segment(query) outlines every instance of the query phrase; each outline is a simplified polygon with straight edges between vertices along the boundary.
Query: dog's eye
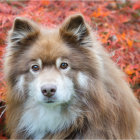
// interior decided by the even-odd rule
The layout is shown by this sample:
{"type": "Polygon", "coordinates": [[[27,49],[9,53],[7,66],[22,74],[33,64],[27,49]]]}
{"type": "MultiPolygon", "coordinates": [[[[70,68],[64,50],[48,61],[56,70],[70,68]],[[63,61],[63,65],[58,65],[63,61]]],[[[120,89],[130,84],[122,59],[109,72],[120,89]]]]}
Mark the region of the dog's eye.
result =
{"type": "Polygon", "coordinates": [[[62,69],[66,69],[68,66],[68,64],[64,62],[62,64],[61,62],[60,68],[62,69]]]}
{"type": "Polygon", "coordinates": [[[40,70],[40,67],[37,65],[32,65],[32,67],[31,67],[34,72],[36,72],[40,70]]]}

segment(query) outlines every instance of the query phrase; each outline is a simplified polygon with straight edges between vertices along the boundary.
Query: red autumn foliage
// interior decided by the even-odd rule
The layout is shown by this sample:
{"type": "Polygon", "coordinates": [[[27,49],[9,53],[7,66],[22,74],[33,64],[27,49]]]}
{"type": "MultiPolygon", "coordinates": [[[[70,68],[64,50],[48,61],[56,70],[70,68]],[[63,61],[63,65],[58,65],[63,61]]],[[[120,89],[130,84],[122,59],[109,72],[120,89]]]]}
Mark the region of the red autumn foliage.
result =
{"type": "MultiPolygon", "coordinates": [[[[139,0],[131,1],[126,0],[126,2],[121,2],[121,0],[118,2],[114,0],[110,1],[106,1],[106,2],[102,0],[98,1],[47,1],[43,0],[37,1],[32,0],[26,1],[14,1],[8,0],[0,3],[0,114],[4,113],[5,105],[4,107],[5,93],[5,84],[3,78],[3,74],[2,70],[4,49],[6,45],[6,38],[8,30],[11,28],[14,18],[18,16],[23,17],[27,17],[32,19],[35,21],[50,27],[54,27],[62,22],[68,15],[79,12],[83,14],[88,22],[99,35],[99,39],[109,52],[111,57],[124,72],[128,75],[127,79],[133,89],[136,96],[140,101],[140,40],[140,4],[139,0]]],[[[0,119],[0,139],[5,139],[7,138],[4,133],[4,124],[3,126],[4,118],[4,114],[0,119]]]]}

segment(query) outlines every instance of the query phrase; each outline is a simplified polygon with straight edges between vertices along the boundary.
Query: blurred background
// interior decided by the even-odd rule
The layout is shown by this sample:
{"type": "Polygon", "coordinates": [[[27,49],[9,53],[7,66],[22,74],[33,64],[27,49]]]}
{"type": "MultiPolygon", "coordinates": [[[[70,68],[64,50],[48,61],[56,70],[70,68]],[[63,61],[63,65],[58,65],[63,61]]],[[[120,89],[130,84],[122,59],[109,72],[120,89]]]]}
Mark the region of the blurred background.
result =
{"type": "Polygon", "coordinates": [[[79,1],[75,0],[67,0],[59,1],[49,0],[51,1],[43,0],[0,0],[0,139],[7,139],[8,137],[5,132],[5,128],[4,121],[6,108],[5,103],[5,96],[6,88],[5,90],[6,85],[3,78],[3,57],[5,49],[6,43],[7,34],[9,30],[12,26],[13,20],[14,22],[15,17],[26,17],[51,28],[58,26],[66,17],[72,14],[79,12],[83,14],[86,20],[91,26],[96,33],[98,34],[98,38],[102,43],[110,54],[110,56],[117,65],[125,72],[127,76],[127,80],[130,84],[130,85],[133,90],[135,95],[140,102],[140,1],[138,0],[83,0],[79,1]]]}

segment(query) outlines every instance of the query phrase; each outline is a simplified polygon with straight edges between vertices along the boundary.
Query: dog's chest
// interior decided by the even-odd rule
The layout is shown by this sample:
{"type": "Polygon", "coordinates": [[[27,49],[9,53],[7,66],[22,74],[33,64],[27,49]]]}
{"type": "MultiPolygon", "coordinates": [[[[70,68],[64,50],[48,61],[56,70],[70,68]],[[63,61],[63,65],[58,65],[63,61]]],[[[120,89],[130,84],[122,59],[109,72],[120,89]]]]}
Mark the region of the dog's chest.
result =
{"type": "Polygon", "coordinates": [[[35,107],[36,108],[29,109],[24,112],[22,117],[21,118],[18,126],[18,130],[22,130],[24,129],[26,137],[32,136],[35,139],[39,139],[43,138],[46,134],[50,132],[51,133],[55,133],[64,129],[68,128],[74,121],[76,117],[74,114],[67,114],[67,115],[62,113],[61,108],[62,107],[53,108],[35,107]]]}

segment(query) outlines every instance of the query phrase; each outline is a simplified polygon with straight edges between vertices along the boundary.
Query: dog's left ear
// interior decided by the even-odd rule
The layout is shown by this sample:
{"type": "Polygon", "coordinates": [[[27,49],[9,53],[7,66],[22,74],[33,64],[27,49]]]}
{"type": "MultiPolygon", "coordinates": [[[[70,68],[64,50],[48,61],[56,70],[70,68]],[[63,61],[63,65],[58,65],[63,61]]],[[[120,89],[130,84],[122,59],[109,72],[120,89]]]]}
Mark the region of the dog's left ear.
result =
{"type": "Polygon", "coordinates": [[[76,14],[78,15],[71,16],[67,19],[66,20],[62,25],[60,28],[59,33],[60,31],[60,35],[63,39],[65,41],[69,44],[75,45],[79,45],[84,46],[82,45],[87,46],[89,46],[90,38],[90,33],[89,29],[90,30],[88,26],[85,22],[83,16],[80,14],[76,14]]]}
{"type": "Polygon", "coordinates": [[[16,44],[23,43],[31,42],[31,40],[33,40],[37,35],[39,31],[37,24],[30,20],[26,18],[21,17],[17,17],[14,21],[13,27],[12,28],[10,32],[9,33],[9,43],[12,42],[16,44]]]}

